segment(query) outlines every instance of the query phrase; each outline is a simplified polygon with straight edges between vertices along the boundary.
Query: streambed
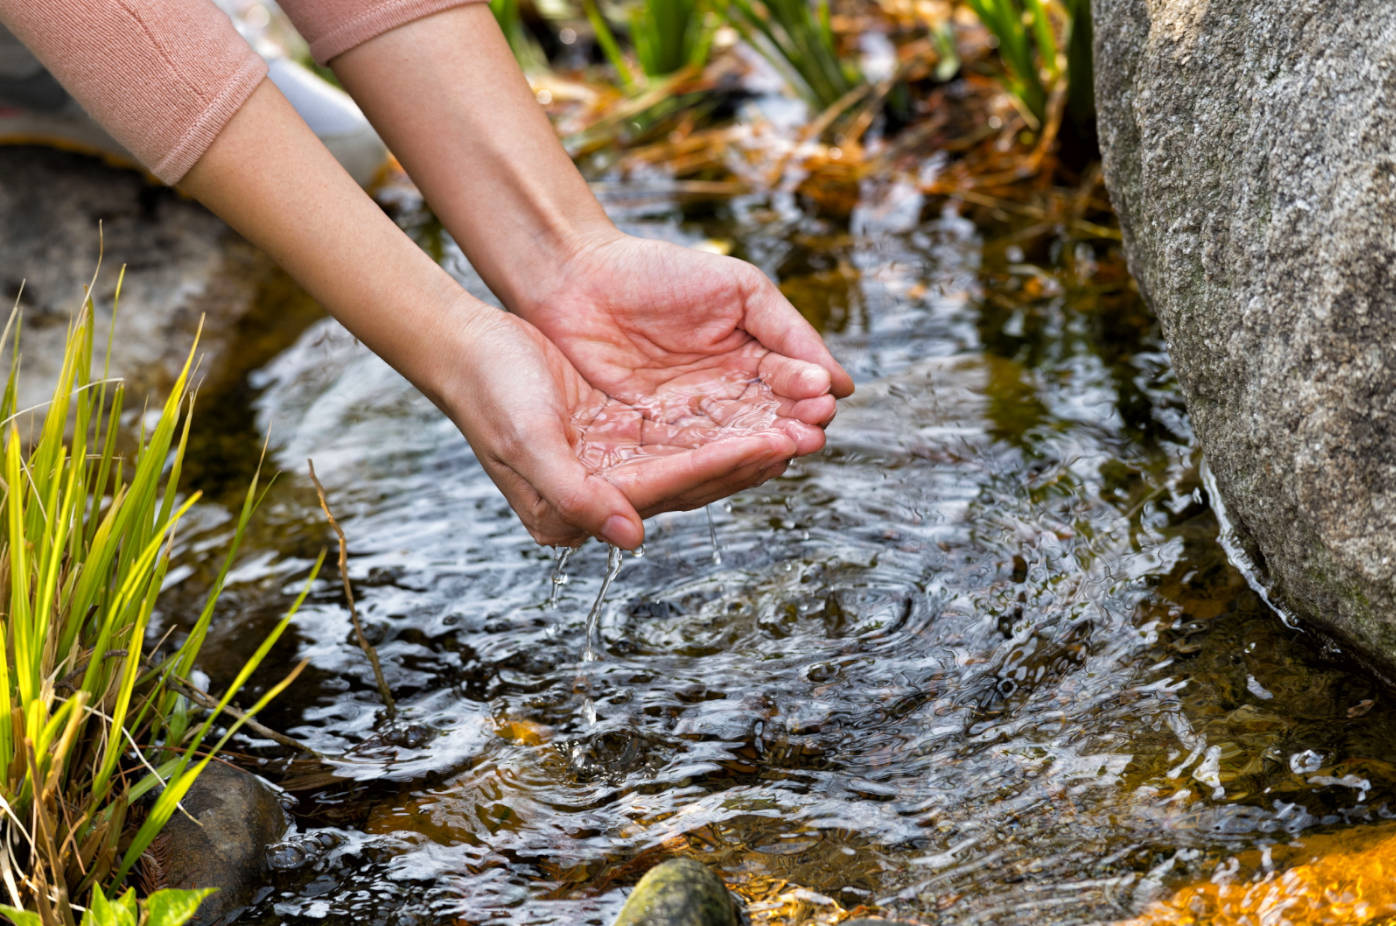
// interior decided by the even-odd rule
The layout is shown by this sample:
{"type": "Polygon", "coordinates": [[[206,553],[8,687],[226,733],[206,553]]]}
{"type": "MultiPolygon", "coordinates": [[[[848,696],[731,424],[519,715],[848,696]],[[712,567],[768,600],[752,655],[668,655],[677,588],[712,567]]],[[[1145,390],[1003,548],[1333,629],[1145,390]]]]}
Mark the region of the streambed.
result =
{"type": "MultiPolygon", "coordinates": [[[[692,243],[715,239],[768,271],[819,326],[860,385],[830,430],[829,449],[711,511],[722,558],[715,560],[703,511],[653,518],[643,558],[628,557],[604,607],[600,661],[583,664],[583,621],[605,570],[606,548],[593,543],[573,555],[555,607],[548,606],[552,552],[533,546],[452,426],[401,379],[329,321],[316,322],[205,418],[242,440],[202,441],[188,483],[231,486],[254,466],[263,429],[282,475],[266,501],[210,647],[215,680],[260,638],[330,537],[304,469],[311,456],[350,544],[349,574],[403,716],[386,724],[335,576],[324,574],[261,685],[304,658],[310,669],[263,719],[324,753],[349,755],[338,783],[298,787],[297,832],[275,852],[275,885],[239,923],[608,924],[645,868],[676,853],[701,858],[747,899],[755,922],[831,922],[857,907],[925,923],[1109,923],[1181,882],[1238,867],[1237,854],[1311,833],[1353,830],[1391,816],[1396,736],[1383,689],[1336,651],[1268,611],[1223,556],[1183,407],[1156,327],[1131,291],[1110,241],[1051,243],[968,221],[951,205],[870,197],[848,223],[827,223],[785,196],[765,194],[700,209],[643,189],[607,205],[632,231],[692,243]]],[[[204,506],[184,544],[191,564],[227,531],[217,505],[204,506]]],[[[475,292],[484,293],[448,242],[441,257],[475,292]]],[[[282,752],[254,741],[274,777],[282,752]]]]}

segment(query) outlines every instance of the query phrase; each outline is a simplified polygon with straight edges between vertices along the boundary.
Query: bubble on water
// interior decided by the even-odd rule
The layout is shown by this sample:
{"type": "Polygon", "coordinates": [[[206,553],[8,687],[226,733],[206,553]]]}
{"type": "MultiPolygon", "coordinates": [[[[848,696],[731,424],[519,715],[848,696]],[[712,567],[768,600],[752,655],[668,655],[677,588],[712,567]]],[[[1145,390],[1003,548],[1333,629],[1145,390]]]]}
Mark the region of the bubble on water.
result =
{"type": "Polygon", "coordinates": [[[1306,774],[1316,772],[1323,766],[1323,756],[1310,748],[1290,755],[1290,770],[1296,774],[1306,774]]]}

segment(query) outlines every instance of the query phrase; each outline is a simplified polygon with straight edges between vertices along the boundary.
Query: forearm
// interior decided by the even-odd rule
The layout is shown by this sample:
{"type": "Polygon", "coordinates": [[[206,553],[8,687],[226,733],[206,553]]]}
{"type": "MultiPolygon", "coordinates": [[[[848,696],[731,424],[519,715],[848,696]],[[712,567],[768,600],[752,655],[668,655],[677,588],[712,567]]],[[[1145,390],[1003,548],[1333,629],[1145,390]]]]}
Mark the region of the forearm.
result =
{"type": "Polygon", "coordinates": [[[333,159],[272,84],[264,80],[186,176],[181,186],[276,260],[357,337],[396,368],[439,405],[450,374],[436,358],[448,356],[448,351],[423,351],[423,345],[444,345],[460,341],[472,311],[490,311],[466,297],[460,287],[385,216],[333,159]]]}
{"type": "Polygon", "coordinates": [[[366,345],[402,373],[449,415],[472,445],[478,459],[536,538],[545,543],[575,543],[592,533],[629,548],[640,544],[644,532],[637,512],[619,489],[587,470],[574,456],[570,423],[575,413],[591,419],[608,400],[588,387],[550,344],[528,324],[473,299],[390,221],[335,162],[272,84],[262,83],[189,173],[181,186],[274,258],[366,345]]]}
{"type": "Polygon", "coordinates": [[[528,317],[535,283],[556,271],[582,244],[618,234],[560,144],[484,3],[452,9],[400,26],[338,56],[330,63],[343,84],[360,104],[490,287],[510,308],[528,317]]]}

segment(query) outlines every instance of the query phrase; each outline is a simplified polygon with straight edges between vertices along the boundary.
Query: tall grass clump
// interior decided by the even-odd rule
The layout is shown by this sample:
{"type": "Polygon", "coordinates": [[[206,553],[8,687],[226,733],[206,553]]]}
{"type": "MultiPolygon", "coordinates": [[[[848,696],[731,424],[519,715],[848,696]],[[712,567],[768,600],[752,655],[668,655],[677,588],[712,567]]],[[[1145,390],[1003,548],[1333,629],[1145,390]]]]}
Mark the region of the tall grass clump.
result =
{"type": "Polygon", "coordinates": [[[4,431],[0,491],[0,607],[3,618],[0,666],[0,897],[9,905],[0,911],[21,926],[72,926],[85,907],[82,924],[176,924],[189,919],[201,893],[160,891],[140,903],[121,887],[211,757],[245,721],[291,681],[287,677],[213,740],[214,724],[286,627],[300,600],[296,601],[217,701],[217,710],[198,712],[181,694],[209,628],[214,606],[260,493],[255,476],[239,512],[230,548],[201,612],[180,645],[160,650],[147,640],[157,599],[166,578],[175,528],[199,497],[178,491],[193,404],[188,388],[192,351],[162,407],[149,411],[133,451],[118,427],[125,407],[124,387],[104,376],[93,380],[93,313],[89,299],[70,326],[61,373],[46,409],[16,410],[17,333],[0,411],[4,431]]]}
{"type": "Polygon", "coordinates": [[[699,69],[703,66],[711,49],[713,30],[707,12],[707,0],[642,0],[632,9],[629,21],[632,41],[637,59],[646,75],[651,78],[664,77],[687,68],[699,69]]]}
{"type": "MultiPolygon", "coordinates": [[[[668,77],[686,69],[700,69],[706,62],[712,45],[713,25],[708,14],[708,0],[639,0],[629,10],[628,30],[635,57],[645,78],[651,80],[668,77]]],[[[595,0],[584,0],[584,11],[595,32],[598,44],[617,73],[623,87],[632,92],[638,89],[638,82],[607,20],[595,0]]]]}
{"type": "Polygon", "coordinates": [[[817,110],[827,109],[861,86],[864,80],[856,67],[840,58],[831,26],[828,0],[720,0],[716,0],[716,7],[724,21],[737,31],[741,37],[771,63],[793,89],[817,110]]]}
{"type": "Polygon", "coordinates": [[[1090,7],[1089,0],[966,0],[969,6],[995,39],[998,53],[1004,67],[1004,82],[1010,92],[1038,127],[1047,121],[1049,98],[1064,82],[1068,111],[1073,121],[1082,128],[1094,116],[1090,7]]]}

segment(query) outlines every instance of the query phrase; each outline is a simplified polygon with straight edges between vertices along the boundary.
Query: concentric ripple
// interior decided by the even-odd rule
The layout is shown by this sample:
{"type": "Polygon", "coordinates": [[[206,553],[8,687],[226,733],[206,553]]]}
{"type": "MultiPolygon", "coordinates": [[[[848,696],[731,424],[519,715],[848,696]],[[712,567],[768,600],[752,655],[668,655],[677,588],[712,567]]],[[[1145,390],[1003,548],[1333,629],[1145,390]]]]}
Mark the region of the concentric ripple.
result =
{"type": "MultiPolygon", "coordinates": [[[[347,535],[359,608],[403,714],[387,721],[333,576],[322,576],[279,661],[310,660],[304,680],[265,719],[334,758],[327,767],[283,773],[299,795],[297,832],[275,852],[276,886],[243,923],[607,924],[644,869],[670,855],[694,855],[716,867],[764,922],[825,922],[856,906],[926,923],[1089,923],[1137,914],[1170,885],[1200,880],[1295,834],[1357,826],[1389,816],[1396,769],[1384,762],[1396,735],[1375,682],[1264,609],[1220,554],[1182,408],[1154,327],[1132,296],[1059,265],[1032,270],[1062,282],[1021,295],[1022,260],[949,213],[914,227],[845,233],[775,211],[735,243],[797,295],[819,294],[831,345],[860,381],[856,397],[842,404],[824,453],[796,461],[784,477],[712,508],[719,558],[701,510],[651,519],[644,558],[628,557],[602,611],[599,661],[583,663],[583,622],[605,569],[606,550],[593,543],[570,557],[566,584],[552,583],[553,552],[533,547],[452,426],[397,376],[327,321],[253,377],[282,477],[267,502],[214,643],[232,667],[329,537],[301,469],[311,456],[347,535]]],[[[228,528],[213,511],[185,541],[193,557],[228,528]]],[[[731,228],[646,227],[668,237],[730,235],[731,228]]]]}

